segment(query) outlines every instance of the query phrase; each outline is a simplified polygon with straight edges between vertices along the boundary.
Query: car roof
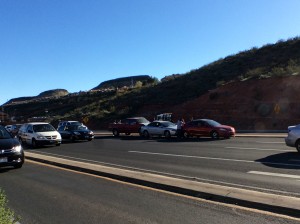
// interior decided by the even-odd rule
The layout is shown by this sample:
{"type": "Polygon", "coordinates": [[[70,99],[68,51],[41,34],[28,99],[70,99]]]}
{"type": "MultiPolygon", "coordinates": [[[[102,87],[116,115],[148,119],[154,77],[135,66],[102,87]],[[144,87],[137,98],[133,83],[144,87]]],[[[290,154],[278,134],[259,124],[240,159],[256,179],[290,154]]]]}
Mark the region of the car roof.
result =
{"type": "Polygon", "coordinates": [[[29,123],[25,123],[24,126],[25,124],[30,125],[35,125],[46,124],[50,124],[46,122],[31,122],[29,123]]]}

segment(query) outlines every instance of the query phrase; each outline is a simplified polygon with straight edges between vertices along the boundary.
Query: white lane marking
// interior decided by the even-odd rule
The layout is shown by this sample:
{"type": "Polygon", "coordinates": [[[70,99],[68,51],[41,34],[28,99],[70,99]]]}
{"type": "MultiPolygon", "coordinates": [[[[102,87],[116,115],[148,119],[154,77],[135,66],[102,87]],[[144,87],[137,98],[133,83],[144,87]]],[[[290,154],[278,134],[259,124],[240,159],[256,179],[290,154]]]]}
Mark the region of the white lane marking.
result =
{"type": "Polygon", "coordinates": [[[300,193],[290,192],[278,190],[263,188],[245,185],[231,183],[227,182],[219,181],[203,178],[194,177],[190,176],[183,175],[157,171],[153,170],[138,168],[136,167],[124,166],[116,164],[103,162],[99,161],[95,161],[91,160],[68,156],[64,156],[57,154],[50,153],[37,151],[35,150],[30,150],[33,151],[38,152],[41,154],[46,154],[59,157],[79,160],[90,162],[92,162],[104,165],[109,165],[117,167],[130,169],[143,172],[148,172],[175,177],[179,178],[183,178],[190,179],[198,181],[204,181],[212,183],[220,184],[229,186],[242,187],[246,189],[249,189],[258,190],[276,193],[289,194],[297,196],[300,196],[300,193]]]}
{"type": "Polygon", "coordinates": [[[169,154],[161,153],[146,152],[140,151],[127,151],[130,153],[136,153],[154,155],[170,156],[175,157],[192,158],[202,159],[213,160],[228,161],[239,162],[252,163],[265,164],[272,165],[289,166],[295,167],[300,167],[300,164],[279,163],[271,162],[255,161],[245,160],[231,159],[212,157],[192,156],[186,155],[169,154]]]}
{"type": "Polygon", "coordinates": [[[256,141],[256,143],[267,144],[286,144],[283,142],[262,142],[256,141]]]}
{"type": "Polygon", "coordinates": [[[282,152],[295,151],[293,150],[289,150],[273,149],[268,149],[258,148],[254,148],[238,147],[226,147],[224,148],[231,149],[238,149],[247,150],[251,150],[266,151],[278,151],[282,152]]]}
{"type": "Polygon", "coordinates": [[[283,174],[277,173],[266,172],[254,171],[248,171],[250,172],[246,172],[250,174],[255,174],[269,176],[282,177],[286,178],[299,179],[300,182],[300,176],[298,175],[283,174]]]}

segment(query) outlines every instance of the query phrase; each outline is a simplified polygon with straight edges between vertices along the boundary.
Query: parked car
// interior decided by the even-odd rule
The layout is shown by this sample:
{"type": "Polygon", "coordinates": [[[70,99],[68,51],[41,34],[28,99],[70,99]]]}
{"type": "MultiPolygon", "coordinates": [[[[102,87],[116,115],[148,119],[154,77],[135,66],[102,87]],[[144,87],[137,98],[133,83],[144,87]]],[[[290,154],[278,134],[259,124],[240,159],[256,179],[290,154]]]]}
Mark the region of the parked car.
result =
{"type": "Polygon", "coordinates": [[[0,125],[0,167],[12,166],[15,168],[21,168],[24,162],[24,152],[22,147],[20,143],[17,138],[14,138],[6,129],[6,128],[0,125]]]}
{"type": "Polygon", "coordinates": [[[131,117],[133,118],[128,118],[118,122],[116,120],[114,123],[110,123],[108,129],[110,132],[111,130],[114,136],[119,136],[120,133],[124,133],[127,135],[131,134],[132,133],[140,133],[141,127],[146,125],[150,123],[146,118],[142,117],[131,117]]]}
{"type": "Polygon", "coordinates": [[[19,130],[22,125],[23,124],[13,124],[11,128],[11,129],[10,133],[14,136],[16,136],[17,135],[19,130]]]}
{"type": "Polygon", "coordinates": [[[77,121],[60,121],[57,128],[58,129],[61,127],[59,126],[73,125],[80,125],[84,126],[81,122],[77,121]]]}
{"type": "Polygon", "coordinates": [[[86,140],[91,141],[94,137],[94,133],[85,126],[81,125],[75,125],[71,124],[73,125],[68,125],[60,126],[58,129],[58,131],[63,139],[74,141],[79,140],[86,140]]]}
{"type": "Polygon", "coordinates": [[[221,124],[213,120],[207,119],[197,119],[186,123],[183,127],[183,134],[184,138],[186,138],[194,136],[200,137],[202,136],[206,137],[210,137],[214,139],[217,139],[221,137],[225,138],[229,138],[235,136],[235,128],[230,126],[224,125],[221,124]]]}
{"type": "Polygon", "coordinates": [[[299,125],[291,126],[288,127],[288,135],[285,139],[286,145],[291,147],[295,147],[299,153],[300,151],[300,123],[299,125]]]}
{"type": "Polygon", "coordinates": [[[171,136],[175,136],[176,134],[177,129],[177,125],[169,121],[154,121],[145,126],[142,126],[140,131],[142,136],[148,138],[153,135],[161,136],[165,136],[166,138],[170,138],[171,136]]]}
{"type": "Polygon", "coordinates": [[[19,140],[21,143],[25,143],[30,145],[34,148],[39,146],[48,145],[54,145],[58,146],[60,145],[62,140],[61,136],[51,124],[42,122],[33,122],[31,123],[27,123],[23,124],[19,130],[18,135],[19,140]]]}
{"type": "Polygon", "coordinates": [[[8,132],[10,132],[12,128],[12,125],[6,125],[5,128],[8,132]]]}

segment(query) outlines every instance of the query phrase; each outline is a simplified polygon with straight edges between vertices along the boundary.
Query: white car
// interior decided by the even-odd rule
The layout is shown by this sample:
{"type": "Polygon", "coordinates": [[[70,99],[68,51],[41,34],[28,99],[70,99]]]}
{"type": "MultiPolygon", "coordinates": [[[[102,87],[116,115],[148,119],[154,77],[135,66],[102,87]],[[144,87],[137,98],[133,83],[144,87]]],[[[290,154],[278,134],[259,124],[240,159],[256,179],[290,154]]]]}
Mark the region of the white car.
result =
{"type": "Polygon", "coordinates": [[[62,140],[60,133],[54,128],[51,124],[42,122],[34,122],[30,123],[26,123],[21,126],[19,130],[18,135],[19,140],[21,143],[25,143],[30,145],[34,148],[38,146],[47,145],[54,145],[58,146],[61,144],[62,140]]]}
{"type": "Polygon", "coordinates": [[[170,138],[171,136],[175,136],[176,134],[177,129],[177,125],[171,122],[167,121],[154,121],[145,126],[142,126],[140,132],[141,136],[148,138],[153,135],[161,136],[165,136],[166,138],[170,138]]]}
{"type": "Polygon", "coordinates": [[[288,135],[285,139],[286,145],[292,147],[296,147],[297,151],[300,152],[300,125],[295,125],[297,126],[289,126],[288,129],[288,135]]]}

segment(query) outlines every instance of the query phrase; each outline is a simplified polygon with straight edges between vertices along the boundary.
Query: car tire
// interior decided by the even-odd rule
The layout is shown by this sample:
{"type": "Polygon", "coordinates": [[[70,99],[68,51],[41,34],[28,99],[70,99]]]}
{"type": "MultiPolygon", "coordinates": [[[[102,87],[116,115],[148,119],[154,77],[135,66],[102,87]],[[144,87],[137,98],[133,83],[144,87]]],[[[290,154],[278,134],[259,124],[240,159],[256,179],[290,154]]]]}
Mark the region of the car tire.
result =
{"type": "Polygon", "coordinates": [[[145,130],[143,133],[143,135],[145,138],[149,138],[150,137],[149,132],[145,130]]]}
{"type": "Polygon", "coordinates": [[[212,131],[211,134],[211,138],[214,139],[219,139],[219,135],[217,131],[212,131]]]}
{"type": "Polygon", "coordinates": [[[76,141],[76,137],[72,136],[71,139],[72,142],[75,142],[76,141]]]}
{"type": "Polygon", "coordinates": [[[300,153],[300,139],[296,141],[295,146],[298,152],[300,153]]]}
{"type": "Polygon", "coordinates": [[[170,137],[171,139],[171,135],[169,131],[165,131],[164,134],[165,137],[169,139],[170,137]]]}
{"type": "Polygon", "coordinates": [[[113,129],[112,134],[113,132],[113,136],[118,137],[119,135],[119,131],[117,129],[113,129]]]}
{"type": "Polygon", "coordinates": [[[21,145],[23,145],[25,143],[23,142],[21,137],[18,138],[21,145]]]}
{"type": "Polygon", "coordinates": [[[188,133],[189,132],[184,131],[183,136],[184,139],[188,139],[190,137],[188,133]]]}
{"type": "Polygon", "coordinates": [[[60,146],[62,144],[58,143],[57,142],[56,146],[60,146]]]}
{"type": "Polygon", "coordinates": [[[32,149],[33,148],[37,148],[37,143],[35,139],[33,138],[31,142],[32,149]]]}

